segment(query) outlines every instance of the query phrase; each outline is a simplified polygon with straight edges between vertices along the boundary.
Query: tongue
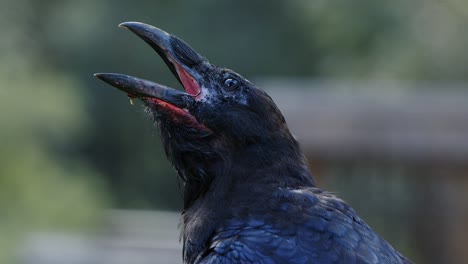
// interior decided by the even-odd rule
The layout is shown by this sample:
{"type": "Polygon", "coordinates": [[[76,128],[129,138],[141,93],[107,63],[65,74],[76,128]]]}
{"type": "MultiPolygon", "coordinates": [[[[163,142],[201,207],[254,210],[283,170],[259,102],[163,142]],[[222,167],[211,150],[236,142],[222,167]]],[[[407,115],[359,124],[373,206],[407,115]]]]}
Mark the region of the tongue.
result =
{"type": "Polygon", "coordinates": [[[176,69],[179,77],[187,93],[193,96],[195,96],[199,94],[200,93],[200,89],[198,84],[183,68],[175,63],[176,69]]]}

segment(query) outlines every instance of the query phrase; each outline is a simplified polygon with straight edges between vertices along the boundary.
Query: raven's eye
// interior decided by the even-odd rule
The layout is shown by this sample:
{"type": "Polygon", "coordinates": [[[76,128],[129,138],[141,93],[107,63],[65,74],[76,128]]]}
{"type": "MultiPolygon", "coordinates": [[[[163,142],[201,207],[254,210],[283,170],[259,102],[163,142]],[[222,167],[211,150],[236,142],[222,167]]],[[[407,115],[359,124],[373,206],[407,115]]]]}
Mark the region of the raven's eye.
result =
{"type": "Polygon", "coordinates": [[[231,89],[233,89],[237,88],[238,84],[238,81],[235,79],[231,78],[227,78],[224,80],[224,84],[231,89]]]}

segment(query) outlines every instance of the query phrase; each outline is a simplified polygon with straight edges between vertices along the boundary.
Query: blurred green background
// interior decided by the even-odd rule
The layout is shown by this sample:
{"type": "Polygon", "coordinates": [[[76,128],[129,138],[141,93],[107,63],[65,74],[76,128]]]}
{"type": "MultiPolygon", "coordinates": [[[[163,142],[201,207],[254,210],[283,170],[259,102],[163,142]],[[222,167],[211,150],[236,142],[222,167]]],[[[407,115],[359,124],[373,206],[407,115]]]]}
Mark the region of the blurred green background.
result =
{"type": "MultiPolygon", "coordinates": [[[[96,0],[69,1],[65,0],[0,0],[0,93],[2,101],[0,115],[0,263],[12,263],[20,242],[31,230],[93,230],[98,227],[105,208],[181,210],[181,196],[177,178],[166,160],[156,131],[141,107],[131,107],[126,96],[103,84],[93,77],[94,72],[119,72],[146,78],[174,87],[180,86],[162,61],[145,43],[130,33],[116,27],[123,21],[139,21],[155,25],[182,38],[213,63],[231,68],[250,79],[278,77],[292,79],[375,80],[393,80],[435,82],[468,82],[468,33],[468,2],[461,0],[433,0],[389,1],[371,0],[303,1],[297,0],[179,1],[157,0],[146,1],[96,0]]],[[[447,253],[434,243],[427,246],[427,239],[439,240],[438,233],[412,232],[415,225],[434,221],[420,214],[411,214],[417,207],[426,202],[416,191],[439,183],[438,179],[428,180],[404,164],[382,164],[360,160],[359,165],[332,161],[322,162],[316,156],[316,170],[320,184],[351,203],[367,222],[405,254],[421,263],[442,263],[447,253]],[[384,205],[390,201],[394,206],[391,212],[384,205]],[[409,212],[413,217],[411,221],[404,217],[409,212]]]]}

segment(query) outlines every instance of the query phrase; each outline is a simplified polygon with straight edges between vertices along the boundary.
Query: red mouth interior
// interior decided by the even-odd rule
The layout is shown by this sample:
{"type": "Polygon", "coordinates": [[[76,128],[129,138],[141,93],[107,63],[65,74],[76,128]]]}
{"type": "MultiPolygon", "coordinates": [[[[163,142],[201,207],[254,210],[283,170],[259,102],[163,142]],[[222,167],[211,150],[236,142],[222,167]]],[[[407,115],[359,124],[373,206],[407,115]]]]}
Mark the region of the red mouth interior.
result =
{"type": "Polygon", "coordinates": [[[174,63],[175,66],[179,77],[184,87],[185,91],[189,94],[193,96],[196,96],[200,94],[200,88],[197,82],[180,66],[176,63],[174,63]]]}
{"type": "MultiPolygon", "coordinates": [[[[173,120],[177,123],[181,123],[188,124],[201,130],[210,130],[202,124],[197,121],[189,112],[176,106],[172,104],[156,98],[152,97],[143,97],[142,100],[150,101],[160,109],[165,111],[171,115],[173,120]]],[[[195,79],[179,65],[177,63],[173,63],[176,69],[178,75],[186,92],[194,97],[200,94],[201,91],[199,86],[195,79]]],[[[136,98],[136,96],[132,94],[127,94],[129,98],[136,98]]]]}
{"type": "Polygon", "coordinates": [[[147,98],[145,99],[150,100],[161,109],[163,109],[172,116],[172,120],[177,123],[183,124],[187,124],[193,127],[197,128],[201,130],[209,130],[209,129],[195,119],[196,118],[186,111],[171,104],[156,98],[147,98]]]}

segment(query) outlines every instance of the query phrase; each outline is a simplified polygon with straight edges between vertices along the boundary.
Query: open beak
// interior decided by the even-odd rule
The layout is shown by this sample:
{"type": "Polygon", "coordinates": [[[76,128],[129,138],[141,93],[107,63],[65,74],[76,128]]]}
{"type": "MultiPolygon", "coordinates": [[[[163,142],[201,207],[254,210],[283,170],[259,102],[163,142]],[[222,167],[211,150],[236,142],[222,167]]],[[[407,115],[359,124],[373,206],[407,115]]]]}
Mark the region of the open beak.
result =
{"type": "Polygon", "coordinates": [[[184,42],[178,38],[150,25],[137,22],[126,22],[119,25],[119,27],[127,28],[145,41],[160,55],[175,76],[184,87],[185,92],[171,88],[146,80],[121,74],[111,73],[99,73],[95,74],[96,77],[113,86],[127,93],[129,97],[138,98],[146,101],[150,100],[163,107],[168,105],[180,109],[185,109],[191,104],[200,93],[200,86],[197,80],[202,78],[193,67],[202,63],[206,60],[191,48],[184,42]]]}
{"type": "Polygon", "coordinates": [[[192,100],[193,100],[190,95],[184,92],[156,83],[146,80],[126,75],[113,73],[96,73],[95,76],[105,82],[127,93],[129,97],[133,98],[148,99],[155,99],[160,100],[182,109],[187,108],[192,100]]]}

